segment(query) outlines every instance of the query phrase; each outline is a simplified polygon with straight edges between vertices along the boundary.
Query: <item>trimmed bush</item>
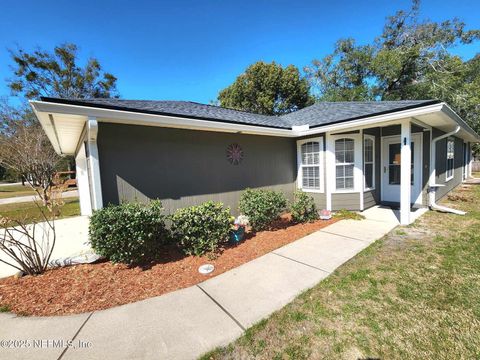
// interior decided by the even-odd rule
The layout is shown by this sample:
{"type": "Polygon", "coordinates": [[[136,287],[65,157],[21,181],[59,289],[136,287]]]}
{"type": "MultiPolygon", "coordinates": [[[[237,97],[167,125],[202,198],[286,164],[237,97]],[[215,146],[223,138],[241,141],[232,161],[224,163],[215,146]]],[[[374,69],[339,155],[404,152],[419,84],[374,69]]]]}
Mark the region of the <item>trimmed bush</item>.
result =
{"type": "Polygon", "coordinates": [[[165,244],[168,240],[168,232],[165,226],[165,217],[163,214],[163,209],[160,201],[153,201],[148,204],[130,203],[126,203],[116,206],[111,205],[94,212],[90,219],[89,234],[91,244],[96,253],[103,256],[116,263],[137,264],[154,258],[160,245],[165,244]]]}
{"type": "Polygon", "coordinates": [[[277,192],[271,190],[255,189],[246,189],[246,191],[242,193],[239,204],[239,208],[242,214],[244,214],[248,217],[250,224],[254,230],[262,230],[268,228],[274,220],[278,219],[280,215],[286,208],[286,199],[283,193],[277,192]]]}
{"type": "Polygon", "coordinates": [[[299,223],[315,221],[319,218],[318,211],[315,204],[313,197],[304,192],[299,190],[295,192],[294,201],[291,206],[291,210],[292,220],[299,223]]]}
{"type": "Polygon", "coordinates": [[[224,208],[222,203],[217,203],[210,201],[197,206],[194,206],[177,210],[171,218],[172,222],[171,229],[173,238],[187,255],[201,256],[208,253],[212,253],[218,250],[220,244],[226,242],[228,239],[232,223],[232,219],[229,208],[224,208]]]}

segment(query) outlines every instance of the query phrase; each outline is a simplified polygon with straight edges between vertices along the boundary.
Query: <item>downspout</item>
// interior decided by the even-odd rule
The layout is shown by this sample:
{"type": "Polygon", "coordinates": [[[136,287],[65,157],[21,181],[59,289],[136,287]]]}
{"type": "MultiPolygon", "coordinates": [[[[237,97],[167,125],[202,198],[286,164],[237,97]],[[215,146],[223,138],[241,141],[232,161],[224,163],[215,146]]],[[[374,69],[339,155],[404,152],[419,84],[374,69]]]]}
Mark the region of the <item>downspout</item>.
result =
{"type": "Polygon", "coordinates": [[[457,125],[456,129],[448,133],[442,135],[433,139],[432,140],[430,158],[430,167],[429,190],[429,205],[430,209],[439,211],[452,213],[460,215],[464,215],[467,213],[462,211],[450,208],[436,204],[436,192],[437,188],[445,185],[435,184],[436,172],[436,143],[440,140],[456,134],[460,131],[461,127],[457,125]]]}

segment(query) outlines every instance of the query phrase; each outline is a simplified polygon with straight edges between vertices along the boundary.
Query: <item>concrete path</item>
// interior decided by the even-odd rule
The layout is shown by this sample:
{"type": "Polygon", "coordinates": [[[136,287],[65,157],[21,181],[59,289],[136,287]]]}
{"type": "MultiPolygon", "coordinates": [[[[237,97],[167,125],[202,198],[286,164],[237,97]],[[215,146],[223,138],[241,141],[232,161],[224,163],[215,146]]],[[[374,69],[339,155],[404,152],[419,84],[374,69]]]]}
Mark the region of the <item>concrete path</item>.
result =
{"type": "Polygon", "coordinates": [[[0,347],[0,358],[17,359],[94,359],[192,359],[219,346],[225,345],[239,337],[245,329],[286,305],[300,293],[318,283],[345,262],[398,225],[398,220],[393,211],[387,208],[375,207],[364,212],[366,221],[343,220],[254,260],[195,286],[157,297],[107,310],[74,316],[39,318],[23,318],[8,314],[0,314],[0,340],[73,340],[72,345],[77,348],[53,347],[52,343],[45,349],[32,347],[14,350],[0,347]]]}
{"type": "MultiPolygon", "coordinates": [[[[57,237],[53,253],[52,254],[52,260],[68,257],[73,255],[90,251],[90,246],[87,244],[88,240],[88,224],[89,220],[87,216],[78,216],[56,220],[55,223],[57,237]]],[[[0,261],[0,278],[1,278],[13,275],[18,272],[18,270],[0,261]]],[[[0,259],[10,262],[12,261],[6,254],[0,251],[0,259]]],[[[42,227],[47,226],[43,223],[39,223],[37,226],[36,233],[41,234],[42,227]]]]}
{"type": "MultiPolygon", "coordinates": [[[[17,203],[31,202],[36,201],[41,199],[37,196],[39,195],[30,195],[26,196],[22,196],[5,198],[0,199],[0,205],[10,204],[17,203]]],[[[67,191],[62,194],[62,198],[70,198],[77,197],[79,196],[78,191],[79,190],[69,190],[71,191],[67,191]]]]}
{"type": "Polygon", "coordinates": [[[12,186],[23,185],[22,182],[8,183],[0,182],[0,186],[12,186]]]}

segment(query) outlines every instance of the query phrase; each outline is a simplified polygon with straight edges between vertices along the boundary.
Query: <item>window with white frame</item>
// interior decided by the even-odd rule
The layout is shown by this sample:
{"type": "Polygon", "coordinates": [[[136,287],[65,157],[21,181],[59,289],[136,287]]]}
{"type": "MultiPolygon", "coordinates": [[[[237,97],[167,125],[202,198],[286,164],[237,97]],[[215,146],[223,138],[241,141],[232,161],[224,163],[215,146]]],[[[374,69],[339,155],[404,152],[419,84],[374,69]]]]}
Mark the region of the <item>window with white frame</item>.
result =
{"type": "Polygon", "coordinates": [[[365,189],[374,189],[375,187],[375,138],[372,136],[365,135],[364,142],[364,185],[365,189]]]}
{"type": "Polygon", "coordinates": [[[447,142],[447,150],[446,171],[446,180],[450,180],[454,175],[454,156],[455,144],[454,139],[448,139],[447,142]]]}
{"type": "Polygon", "coordinates": [[[343,138],[335,140],[335,163],[336,167],[335,171],[336,177],[336,190],[354,190],[354,165],[355,157],[354,140],[350,138],[343,138]]]}
{"type": "Polygon", "coordinates": [[[323,184],[322,157],[323,143],[321,138],[316,139],[311,139],[299,141],[298,144],[299,177],[298,182],[299,188],[308,191],[317,191],[321,193],[323,184]]]}

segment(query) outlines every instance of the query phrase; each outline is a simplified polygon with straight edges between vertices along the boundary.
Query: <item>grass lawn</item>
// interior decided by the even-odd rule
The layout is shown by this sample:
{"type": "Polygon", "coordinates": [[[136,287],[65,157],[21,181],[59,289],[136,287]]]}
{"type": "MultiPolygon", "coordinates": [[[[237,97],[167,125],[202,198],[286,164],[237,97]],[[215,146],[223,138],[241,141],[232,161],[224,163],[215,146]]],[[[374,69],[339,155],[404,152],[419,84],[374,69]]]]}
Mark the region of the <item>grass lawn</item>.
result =
{"type": "Polygon", "coordinates": [[[33,195],[35,194],[35,191],[31,189],[27,184],[27,186],[17,185],[0,185],[0,198],[5,198],[22,196],[33,195]]]}
{"type": "Polygon", "coordinates": [[[205,355],[203,359],[307,359],[347,359],[370,358],[395,359],[480,359],[480,185],[463,186],[442,203],[469,211],[467,216],[429,212],[412,225],[398,228],[366,249],[353,259],[338,269],[328,278],[296,298],[293,302],[251,328],[238,340],[226,347],[205,355]]]}
{"type": "MultiPolygon", "coordinates": [[[[35,220],[41,220],[42,218],[41,214],[37,206],[32,202],[26,202],[24,203],[20,203],[8,204],[0,205],[0,216],[7,217],[13,219],[24,219],[28,222],[35,220]]],[[[78,198],[69,198],[65,200],[65,205],[61,209],[61,213],[59,217],[60,218],[75,216],[80,215],[80,211],[79,202],[78,198]]]]}

